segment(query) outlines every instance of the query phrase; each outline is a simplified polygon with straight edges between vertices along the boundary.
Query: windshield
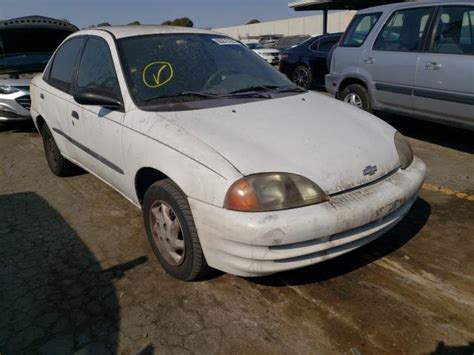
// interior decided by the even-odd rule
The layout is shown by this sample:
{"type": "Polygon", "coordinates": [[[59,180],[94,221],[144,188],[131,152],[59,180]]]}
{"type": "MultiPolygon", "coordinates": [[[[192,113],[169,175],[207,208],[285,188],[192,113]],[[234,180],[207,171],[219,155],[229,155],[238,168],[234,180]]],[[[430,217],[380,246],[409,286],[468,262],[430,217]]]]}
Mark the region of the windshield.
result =
{"type": "Polygon", "coordinates": [[[253,50],[258,49],[265,49],[265,47],[259,43],[251,43],[247,44],[248,47],[253,50]]]}
{"type": "Polygon", "coordinates": [[[144,106],[152,102],[156,104],[165,101],[189,101],[220,97],[246,91],[248,89],[265,86],[273,89],[295,87],[289,80],[261,59],[244,45],[230,38],[216,35],[202,34],[167,34],[163,35],[152,35],[126,38],[119,40],[119,49],[130,91],[137,105],[144,106]]]}

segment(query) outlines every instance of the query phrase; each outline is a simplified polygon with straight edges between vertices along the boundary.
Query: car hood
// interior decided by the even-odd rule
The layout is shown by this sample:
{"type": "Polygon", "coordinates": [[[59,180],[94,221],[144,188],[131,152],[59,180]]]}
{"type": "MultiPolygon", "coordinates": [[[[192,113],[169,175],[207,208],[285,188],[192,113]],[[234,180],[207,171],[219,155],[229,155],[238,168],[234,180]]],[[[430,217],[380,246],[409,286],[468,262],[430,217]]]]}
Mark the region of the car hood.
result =
{"type": "Polygon", "coordinates": [[[236,168],[244,176],[268,172],[284,172],[298,174],[314,181],[328,194],[337,193],[366,184],[381,178],[399,167],[399,157],[394,144],[395,129],[374,116],[324,95],[310,92],[282,98],[211,109],[179,112],[161,112],[157,114],[210,146],[236,168]]]}

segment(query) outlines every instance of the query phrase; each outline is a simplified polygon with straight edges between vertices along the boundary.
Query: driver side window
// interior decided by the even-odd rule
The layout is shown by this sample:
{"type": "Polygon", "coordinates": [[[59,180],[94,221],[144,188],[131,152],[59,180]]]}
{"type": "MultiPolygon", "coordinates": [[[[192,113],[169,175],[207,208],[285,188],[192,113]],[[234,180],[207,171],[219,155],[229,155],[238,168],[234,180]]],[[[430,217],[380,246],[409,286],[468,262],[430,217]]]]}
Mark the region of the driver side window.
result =
{"type": "Polygon", "coordinates": [[[119,85],[108,44],[104,39],[97,37],[90,37],[87,41],[81,61],[79,66],[79,70],[77,82],[77,89],[80,91],[85,89],[95,91],[99,91],[106,94],[112,95],[116,98],[121,98],[121,94],[119,85]]]}

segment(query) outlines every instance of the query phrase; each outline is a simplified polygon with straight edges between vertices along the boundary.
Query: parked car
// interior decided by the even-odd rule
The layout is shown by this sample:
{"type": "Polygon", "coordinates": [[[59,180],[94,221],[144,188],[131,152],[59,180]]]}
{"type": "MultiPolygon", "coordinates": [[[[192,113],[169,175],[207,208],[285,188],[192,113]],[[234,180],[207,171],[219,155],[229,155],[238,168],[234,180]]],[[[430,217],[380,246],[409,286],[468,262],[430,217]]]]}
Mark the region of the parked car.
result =
{"type": "Polygon", "coordinates": [[[286,50],[295,47],[305,41],[311,38],[311,36],[307,35],[297,35],[293,36],[287,36],[280,39],[273,45],[271,47],[280,51],[286,50]]]}
{"type": "Polygon", "coordinates": [[[284,37],[284,35],[276,34],[272,34],[274,35],[268,34],[270,35],[264,35],[260,37],[259,42],[261,44],[266,48],[269,48],[273,45],[280,39],[284,37]]]}
{"type": "Polygon", "coordinates": [[[439,1],[441,2],[407,2],[366,9],[357,14],[348,29],[340,45],[334,52],[331,74],[326,77],[326,87],[328,91],[345,102],[370,112],[375,111],[386,111],[413,116],[441,123],[474,130],[474,2],[439,1]]]}
{"type": "Polygon", "coordinates": [[[36,76],[31,83],[32,113],[36,127],[42,133],[46,158],[52,172],[59,176],[67,175],[74,163],[106,182],[143,211],[146,233],[159,262],[168,273],[181,280],[193,280],[204,276],[210,267],[241,276],[260,276],[307,266],[344,254],[377,238],[398,223],[409,211],[425,178],[425,164],[414,156],[407,141],[388,124],[361,110],[356,110],[327,96],[302,90],[258,58],[244,44],[217,33],[198,29],[146,26],[124,26],[84,30],[69,37],[56,52],[43,75],[36,76]]]}
{"type": "Polygon", "coordinates": [[[78,30],[75,26],[65,22],[44,17],[32,16],[3,21],[0,21],[0,122],[30,120],[30,103],[29,86],[31,78],[36,74],[43,71],[53,52],[64,39],[72,33],[78,30]]]}
{"type": "Polygon", "coordinates": [[[342,33],[330,34],[314,37],[291,49],[282,52],[280,58],[280,71],[296,84],[301,87],[308,89],[314,86],[324,88],[325,84],[325,77],[328,72],[327,61],[328,55],[332,47],[341,39],[342,33]]]}
{"type": "Polygon", "coordinates": [[[245,43],[247,47],[254,51],[258,55],[265,60],[270,64],[274,65],[278,65],[280,60],[280,54],[279,50],[262,47],[264,46],[257,42],[251,42],[249,43],[245,43]]]}

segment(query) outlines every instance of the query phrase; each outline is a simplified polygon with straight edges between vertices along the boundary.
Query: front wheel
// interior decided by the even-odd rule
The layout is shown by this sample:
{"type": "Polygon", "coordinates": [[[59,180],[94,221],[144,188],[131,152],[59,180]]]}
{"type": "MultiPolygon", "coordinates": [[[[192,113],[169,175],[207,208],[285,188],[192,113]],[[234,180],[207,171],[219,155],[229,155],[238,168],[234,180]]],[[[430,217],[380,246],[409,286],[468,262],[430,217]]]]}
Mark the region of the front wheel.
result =
{"type": "Polygon", "coordinates": [[[178,279],[185,281],[194,281],[204,278],[208,273],[210,269],[205,259],[194,222],[192,214],[185,195],[179,189],[171,180],[165,179],[154,184],[148,189],[144,197],[143,208],[144,220],[147,236],[156,257],[167,273],[178,279]]]}
{"type": "Polygon", "coordinates": [[[357,84],[353,84],[348,86],[342,91],[340,95],[340,99],[344,102],[350,105],[371,113],[372,113],[372,109],[368,92],[366,88],[361,85],[357,84]]]}
{"type": "Polygon", "coordinates": [[[302,65],[294,69],[291,75],[291,80],[298,86],[308,90],[312,87],[313,82],[313,78],[311,70],[307,67],[302,65]]]}

